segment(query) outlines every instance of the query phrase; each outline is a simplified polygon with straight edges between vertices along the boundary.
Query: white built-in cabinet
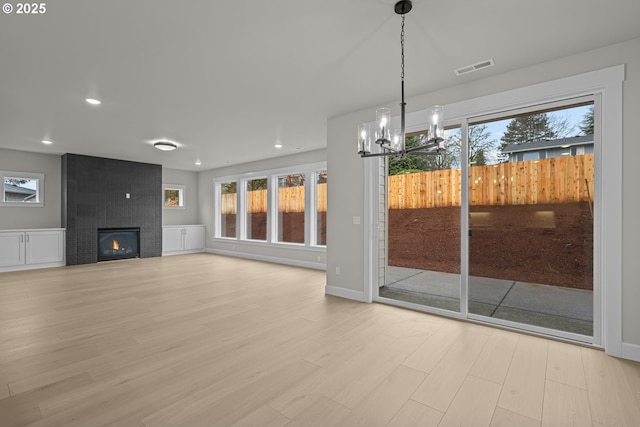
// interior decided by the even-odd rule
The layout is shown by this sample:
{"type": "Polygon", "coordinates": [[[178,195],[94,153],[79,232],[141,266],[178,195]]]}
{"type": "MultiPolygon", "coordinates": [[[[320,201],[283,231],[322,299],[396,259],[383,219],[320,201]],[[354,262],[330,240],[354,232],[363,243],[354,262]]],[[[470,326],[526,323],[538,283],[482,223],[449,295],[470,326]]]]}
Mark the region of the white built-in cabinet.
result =
{"type": "Polygon", "coordinates": [[[205,225],[174,225],[172,226],[163,226],[163,255],[172,255],[199,252],[204,251],[205,245],[205,225]]]}
{"type": "Polygon", "coordinates": [[[33,229],[31,230],[0,230],[0,271],[11,271],[15,270],[61,266],[65,265],[65,229],[33,229]]]}

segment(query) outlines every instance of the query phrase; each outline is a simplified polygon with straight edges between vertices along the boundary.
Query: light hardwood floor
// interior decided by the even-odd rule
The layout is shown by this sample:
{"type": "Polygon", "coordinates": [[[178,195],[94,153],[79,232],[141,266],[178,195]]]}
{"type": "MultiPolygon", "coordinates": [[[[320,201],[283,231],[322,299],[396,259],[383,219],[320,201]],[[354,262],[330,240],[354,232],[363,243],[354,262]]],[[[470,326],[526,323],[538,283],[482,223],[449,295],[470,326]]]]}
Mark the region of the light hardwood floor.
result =
{"type": "Polygon", "coordinates": [[[364,304],[324,295],[325,272],[204,254],[199,254],[0,274],[0,425],[5,426],[385,426],[640,426],[640,364],[608,357],[601,351],[378,304],[364,304]]]}

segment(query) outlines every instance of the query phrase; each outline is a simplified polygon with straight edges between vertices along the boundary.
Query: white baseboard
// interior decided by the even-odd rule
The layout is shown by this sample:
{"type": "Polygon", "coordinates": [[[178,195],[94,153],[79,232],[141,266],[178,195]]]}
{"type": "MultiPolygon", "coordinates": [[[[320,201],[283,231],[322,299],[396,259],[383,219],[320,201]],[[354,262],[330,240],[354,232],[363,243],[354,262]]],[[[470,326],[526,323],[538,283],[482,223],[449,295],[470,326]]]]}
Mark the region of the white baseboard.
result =
{"type": "Polygon", "coordinates": [[[339,297],[353,300],[363,302],[368,302],[365,296],[364,292],[356,291],[334,286],[328,285],[325,288],[325,294],[339,297]]]}
{"type": "Polygon", "coordinates": [[[25,264],[17,266],[4,267],[0,267],[0,272],[6,272],[26,270],[41,269],[45,268],[62,267],[66,265],[64,261],[62,262],[47,263],[37,264],[25,264]]]}
{"type": "Polygon", "coordinates": [[[198,249],[196,250],[176,251],[166,252],[162,252],[162,256],[167,256],[180,255],[196,253],[200,253],[204,252],[204,249],[198,249]]]}
{"type": "Polygon", "coordinates": [[[623,358],[640,362],[640,345],[632,344],[622,342],[622,358],[623,358]]]}
{"type": "Polygon", "coordinates": [[[203,252],[220,255],[268,262],[276,263],[319,270],[326,270],[326,264],[322,263],[305,261],[292,259],[253,254],[244,252],[230,251],[208,248],[203,252]]]}

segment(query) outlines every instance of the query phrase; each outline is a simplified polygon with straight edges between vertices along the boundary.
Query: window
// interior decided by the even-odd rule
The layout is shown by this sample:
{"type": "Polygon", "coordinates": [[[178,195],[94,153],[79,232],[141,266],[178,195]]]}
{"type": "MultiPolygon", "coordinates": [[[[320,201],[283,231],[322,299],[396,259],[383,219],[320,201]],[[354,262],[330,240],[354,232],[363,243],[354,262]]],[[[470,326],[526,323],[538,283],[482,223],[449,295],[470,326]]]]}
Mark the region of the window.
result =
{"type": "Polygon", "coordinates": [[[35,206],[40,207],[44,205],[44,174],[6,171],[0,171],[3,181],[3,192],[2,199],[0,203],[4,206],[35,206]]]}
{"type": "Polygon", "coordinates": [[[315,247],[326,245],[326,224],[327,196],[326,185],[327,179],[326,162],[218,178],[214,180],[214,206],[215,224],[214,237],[218,239],[234,239],[240,241],[249,241],[253,244],[288,245],[315,247]]]}
{"type": "Polygon", "coordinates": [[[326,246],[326,223],[327,201],[327,170],[316,171],[316,244],[319,245],[326,246]]]}
{"type": "Polygon", "coordinates": [[[164,208],[185,208],[186,204],[185,199],[186,186],[182,185],[170,184],[163,184],[163,204],[164,208]]]}
{"type": "Polygon", "coordinates": [[[305,243],[305,174],[294,174],[282,175],[277,177],[278,187],[278,217],[277,224],[278,236],[277,241],[281,242],[298,243],[305,243]]]}
{"type": "Polygon", "coordinates": [[[221,192],[220,201],[220,224],[219,237],[232,238],[236,237],[237,200],[237,182],[235,181],[226,182],[220,183],[220,194],[221,192]]]}
{"type": "Polygon", "coordinates": [[[260,178],[258,179],[251,179],[246,181],[246,229],[246,238],[250,240],[267,240],[267,196],[268,182],[267,178],[260,178]]]}

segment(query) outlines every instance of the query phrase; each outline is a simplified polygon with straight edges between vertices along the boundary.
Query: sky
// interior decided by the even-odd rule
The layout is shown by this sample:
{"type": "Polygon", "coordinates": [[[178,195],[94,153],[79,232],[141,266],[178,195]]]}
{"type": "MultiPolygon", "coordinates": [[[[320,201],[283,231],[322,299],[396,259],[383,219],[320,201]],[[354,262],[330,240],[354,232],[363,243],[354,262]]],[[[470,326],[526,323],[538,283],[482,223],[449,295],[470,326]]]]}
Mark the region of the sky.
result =
{"type": "MultiPolygon", "coordinates": [[[[570,136],[576,136],[580,134],[579,124],[581,123],[584,117],[589,111],[591,105],[587,105],[549,112],[547,113],[550,118],[566,119],[571,126],[573,126],[572,131],[565,135],[559,137],[570,136]]],[[[511,118],[508,119],[500,120],[483,124],[487,127],[487,131],[491,134],[491,138],[495,141],[495,150],[486,154],[487,164],[500,163],[498,154],[499,154],[500,141],[511,119],[511,118]]],[[[457,129],[448,131],[446,132],[460,132],[457,129]]]]}

